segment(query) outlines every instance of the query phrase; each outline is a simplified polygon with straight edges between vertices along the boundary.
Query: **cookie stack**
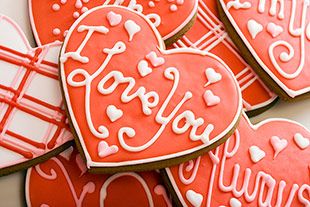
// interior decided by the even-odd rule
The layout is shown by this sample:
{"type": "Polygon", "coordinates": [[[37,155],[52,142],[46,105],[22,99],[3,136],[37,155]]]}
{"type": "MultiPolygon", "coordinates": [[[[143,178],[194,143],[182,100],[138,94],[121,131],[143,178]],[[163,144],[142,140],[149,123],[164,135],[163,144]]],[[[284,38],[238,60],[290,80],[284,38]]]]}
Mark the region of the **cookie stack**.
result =
{"type": "Polygon", "coordinates": [[[29,0],[29,10],[32,29],[38,48],[31,48],[21,29],[8,17],[0,15],[0,175],[5,175],[28,168],[25,180],[25,199],[28,206],[50,207],[93,206],[107,207],[132,206],[136,207],[203,206],[211,207],[226,206],[232,207],[251,206],[310,206],[310,131],[298,123],[283,119],[269,119],[253,126],[248,117],[260,114],[274,105],[279,98],[289,101],[306,98],[310,93],[310,60],[308,56],[310,45],[310,0],[304,0],[70,0],[29,0]]]}

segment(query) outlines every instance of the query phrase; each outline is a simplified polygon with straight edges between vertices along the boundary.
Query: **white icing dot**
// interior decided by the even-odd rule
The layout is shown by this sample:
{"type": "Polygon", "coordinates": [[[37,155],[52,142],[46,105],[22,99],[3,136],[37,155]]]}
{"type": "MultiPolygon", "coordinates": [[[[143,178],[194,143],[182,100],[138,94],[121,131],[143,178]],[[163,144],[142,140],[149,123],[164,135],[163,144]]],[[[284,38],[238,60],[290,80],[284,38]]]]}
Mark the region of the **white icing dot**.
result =
{"type": "Polygon", "coordinates": [[[155,7],[155,3],[153,1],[149,1],[148,6],[152,8],[155,7]]]}
{"type": "Polygon", "coordinates": [[[55,36],[60,34],[61,32],[59,28],[55,28],[54,30],[53,28],[53,35],[55,35],[55,36]]]}
{"type": "Polygon", "coordinates": [[[177,11],[178,8],[177,7],[175,4],[172,4],[170,7],[170,11],[174,12],[177,11]]]}
{"type": "Polygon", "coordinates": [[[89,10],[88,9],[87,7],[83,7],[81,11],[83,13],[84,13],[89,10]]]}
{"type": "Polygon", "coordinates": [[[53,3],[52,8],[54,11],[59,11],[60,9],[60,5],[58,4],[54,4],[53,3]]]}
{"type": "Polygon", "coordinates": [[[61,0],[61,4],[66,4],[67,2],[67,0],[61,0]]]}
{"type": "Polygon", "coordinates": [[[88,3],[90,1],[88,0],[82,0],[84,3],[88,3]]]}
{"type": "Polygon", "coordinates": [[[73,15],[74,18],[78,18],[80,16],[79,12],[74,12],[73,15]]]}
{"type": "Polygon", "coordinates": [[[175,2],[179,5],[183,5],[184,4],[184,0],[178,0],[175,2]]]}

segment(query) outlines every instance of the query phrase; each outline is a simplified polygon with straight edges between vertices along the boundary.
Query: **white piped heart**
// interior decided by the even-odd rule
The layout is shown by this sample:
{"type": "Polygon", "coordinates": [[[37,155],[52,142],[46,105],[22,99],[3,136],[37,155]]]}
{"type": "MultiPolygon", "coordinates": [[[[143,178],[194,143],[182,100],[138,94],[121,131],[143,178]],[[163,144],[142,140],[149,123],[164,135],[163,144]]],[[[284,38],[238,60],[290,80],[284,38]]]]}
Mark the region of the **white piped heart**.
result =
{"type": "Polygon", "coordinates": [[[241,202],[237,199],[235,198],[231,198],[229,203],[230,205],[230,207],[241,207],[242,206],[241,202]]]}
{"type": "Polygon", "coordinates": [[[267,28],[268,33],[273,37],[275,38],[276,37],[282,33],[283,32],[283,28],[279,25],[274,24],[276,23],[270,22],[272,23],[268,23],[267,28]]]}
{"type": "Polygon", "coordinates": [[[129,36],[129,41],[133,41],[132,40],[135,34],[139,32],[141,29],[141,27],[133,21],[131,20],[127,20],[124,25],[125,28],[129,36]]]}
{"type": "Polygon", "coordinates": [[[247,26],[248,30],[251,35],[252,39],[255,39],[257,35],[261,32],[262,32],[263,28],[263,26],[261,24],[256,21],[252,19],[248,21],[247,26]]]}
{"type": "Polygon", "coordinates": [[[294,136],[294,140],[298,147],[304,150],[305,149],[310,145],[310,143],[309,139],[305,137],[301,134],[300,133],[296,133],[294,136]]]}
{"type": "Polygon", "coordinates": [[[123,111],[121,109],[117,109],[116,106],[112,105],[109,105],[106,110],[107,115],[112,123],[113,122],[114,122],[123,116],[123,111]]]}
{"type": "Polygon", "coordinates": [[[222,75],[221,74],[216,72],[213,68],[208,68],[205,70],[205,74],[206,76],[208,81],[205,85],[205,87],[210,84],[212,84],[218,82],[222,79],[222,75]]]}
{"type": "Polygon", "coordinates": [[[154,67],[157,67],[162,65],[166,62],[165,61],[163,57],[158,57],[156,53],[156,52],[153,51],[151,52],[150,53],[146,55],[146,59],[148,59],[154,67]]]}
{"type": "Polygon", "coordinates": [[[189,202],[195,207],[200,207],[203,201],[203,196],[201,194],[197,193],[196,192],[192,190],[188,190],[186,193],[186,197],[189,202]]]}
{"type": "Polygon", "coordinates": [[[107,18],[109,22],[109,23],[111,26],[115,26],[119,24],[121,22],[122,18],[123,17],[119,14],[117,14],[112,11],[111,11],[107,14],[107,18]]]}
{"type": "Polygon", "coordinates": [[[143,60],[141,60],[138,64],[138,70],[141,76],[144,77],[151,73],[152,73],[152,68],[150,68],[147,61],[143,60]]]}
{"type": "Polygon", "coordinates": [[[204,93],[204,97],[203,95],[206,105],[209,106],[214,106],[220,103],[220,97],[217,96],[213,94],[214,93],[210,90],[208,90],[204,93]]]}
{"type": "Polygon", "coordinates": [[[98,153],[99,157],[103,158],[117,153],[119,149],[118,148],[116,145],[109,146],[107,142],[103,141],[100,141],[98,147],[98,153]]]}
{"type": "Polygon", "coordinates": [[[275,152],[274,158],[283,150],[287,147],[288,143],[289,142],[285,139],[280,139],[280,138],[276,136],[272,136],[270,140],[272,146],[275,152]]]}
{"type": "Polygon", "coordinates": [[[255,163],[256,163],[263,159],[266,155],[266,153],[258,147],[256,146],[251,146],[249,149],[250,156],[252,161],[255,163]]]}

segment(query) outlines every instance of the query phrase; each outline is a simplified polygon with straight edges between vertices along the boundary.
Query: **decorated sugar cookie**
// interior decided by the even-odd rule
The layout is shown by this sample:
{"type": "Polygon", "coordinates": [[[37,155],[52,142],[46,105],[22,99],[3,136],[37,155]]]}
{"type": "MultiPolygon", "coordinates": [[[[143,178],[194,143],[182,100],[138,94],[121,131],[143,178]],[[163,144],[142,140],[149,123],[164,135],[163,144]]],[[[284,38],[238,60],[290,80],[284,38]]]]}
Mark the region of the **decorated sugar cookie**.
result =
{"type": "Polygon", "coordinates": [[[223,21],[231,34],[232,39],[236,41],[245,58],[269,86],[284,99],[288,100],[290,99],[303,97],[309,95],[310,87],[310,81],[309,77],[310,73],[310,60],[307,55],[310,51],[310,0],[273,0],[269,1],[263,0],[218,0],[223,21]]]}
{"type": "MultiPolygon", "coordinates": [[[[194,21],[198,6],[198,0],[120,0],[29,0],[30,17],[36,41],[39,45],[53,42],[57,40],[62,41],[66,35],[70,27],[78,17],[93,7],[104,5],[120,5],[125,6],[136,11],[144,14],[152,21],[159,31],[167,45],[172,43],[186,32],[190,28],[194,21]]],[[[114,19],[114,24],[121,20],[119,16],[111,14],[110,17],[114,19]]]]}
{"type": "Polygon", "coordinates": [[[68,129],[65,113],[63,109],[63,104],[61,92],[58,80],[58,58],[61,45],[59,43],[55,43],[36,48],[31,48],[25,36],[21,30],[12,20],[5,16],[0,15],[0,120],[0,175],[7,174],[22,169],[26,168],[48,158],[64,149],[73,138],[68,129]]]}
{"type": "Polygon", "coordinates": [[[108,6],[102,6],[94,9],[84,14],[71,28],[65,40],[60,59],[61,63],[61,77],[63,89],[69,114],[74,127],[78,144],[82,150],[88,167],[91,171],[106,172],[134,171],[160,168],[181,162],[197,156],[223,142],[234,129],[239,117],[242,106],[242,101],[239,87],[231,72],[222,60],[213,55],[198,50],[186,49],[165,50],[159,34],[151,22],[142,15],[124,7],[108,6]],[[116,26],[109,17],[112,13],[121,16],[121,20],[116,26]]]}
{"type": "Polygon", "coordinates": [[[227,34],[222,23],[219,19],[216,4],[216,0],[199,0],[198,8],[199,7],[197,18],[193,26],[183,37],[173,44],[173,47],[178,48],[189,47],[207,51],[219,56],[223,60],[225,61],[232,70],[241,88],[243,97],[243,105],[248,115],[252,116],[263,112],[270,107],[276,100],[276,95],[269,89],[264,84],[260,79],[253,71],[251,67],[247,64],[239,54],[227,34]]]}
{"type": "Polygon", "coordinates": [[[165,170],[170,181],[169,182],[170,188],[174,195],[179,206],[193,206],[198,207],[202,206],[213,207],[224,206],[233,207],[250,206],[248,207],[275,206],[279,207],[282,206],[292,207],[303,206],[310,206],[310,183],[309,179],[310,147],[310,132],[298,123],[283,119],[272,119],[266,120],[256,125],[252,125],[244,114],[235,133],[222,145],[214,150],[203,156],[180,165],[165,170]]]}
{"type": "Polygon", "coordinates": [[[86,206],[125,207],[147,206],[154,207],[172,207],[170,197],[167,193],[162,183],[160,175],[155,171],[139,173],[132,172],[120,173],[112,175],[97,175],[86,173],[87,169],[79,153],[71,147],[59,155],[43,163],[31,168],[27,171],[25,189],[27,206],[48,206],[52,207],[61,206],[82,207],[86,206]],[[44,193],[41,192],[44,188],[44,193]]]}

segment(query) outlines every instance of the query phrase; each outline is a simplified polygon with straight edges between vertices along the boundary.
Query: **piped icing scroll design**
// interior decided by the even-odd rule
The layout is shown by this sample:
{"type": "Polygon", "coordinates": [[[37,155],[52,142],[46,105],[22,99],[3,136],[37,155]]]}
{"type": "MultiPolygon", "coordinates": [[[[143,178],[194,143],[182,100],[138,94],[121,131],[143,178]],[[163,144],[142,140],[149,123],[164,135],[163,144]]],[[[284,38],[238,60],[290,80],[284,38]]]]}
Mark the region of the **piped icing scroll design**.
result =
{"type": "MultiPolygon", "coordinates": [[[[197,148],[207,146],[215,142],[222,137],[235,122],[241,109],[240,91],[230,71],[226,70],[226,65],[215,57],[210,54],[191,49],[164,50],[157,32],[152,24],[140,14],[124,8],[111,6],[107,7],[97,7],[76,22],[69,32],[61,54],[61,62],[62,80],[66,97],[72,120],[84,150],[88,153],[88,166],[104,166],[103,159],[108,160],[117,159],[126,153],[135,153],[134,156],[146,156],[139,152],[155,149],[156,145],[168,137],[164,133],[170,133],[184,137],[179,143],[183,148],[195,148],[184,144],[188,142],[197,148]],[[203,111],[222,110],[227,110],[229,121],[218,123],[218,118],[210,114],[210,120],[203,111]],[[141,127],[131,120],[138,116],[137,122],[145,118],[146,123],[155,125],[146,133],[141,136],[141,127]],[[188,76],[187,68],[200,60],[205,60],[204,56],[211,59],[198,67],[192,76],[188,76]],[[105,20],[98,24],[91,16],[96,12],[105,20]],[[227,98],[223,95],[227,90],[223,90],[219,85],[226,85],[233,95],[227,98]],[[139,42],[149,35],[151,41],[145,40],[146,47],[141,48],[139,42]],[[176,61],[181,56],[188,57],[192,56],[190,62],[176,61]],[[162,88],[152,83],[152,79],[159,80],[163,84],[162,88]],[[74,110],[77,102],[83,109],[81,113],[74,110]],[[187,86],[194,78],[198,79],[194,87],[187,86]],[[79,92],[83,92],[79,99],[72,99],[79,92]],[[96,104],[102,102],[101,108],[95,110],[96,104]],[[225,107],[228,103],[233,105],[233,110],[225,107]],[[88,23],[82,22],[89,17],[92,21],[88,23]],[[94,139],[90,147],[85,144],[94,139]],[[100,44],[93,44],[97,40],[103,42],[100,44]],[[197,103],[202,104],[201,108],[196,107],[197,103]],[[135,110],[128,109],[135,104],[135,110]],[[115,30],[120,35],[115,37],[115,30]],[[87,51],[96,54],[91,56],[87,51]],[[78,40],[74,38],[79,36],[78,40]]],[[[179,153],[184,153],[184,149],[179,153]]]]}
{"type": "MultiPolygon", "coordinates": [[[[274,51],[276,47],[282,47],[286,48],[289,52],[285,51],[281,52],[279,58],[282,63],[287,63],[295,57],[296,53],[293,46],[287,41],[283,40],[279,40],[270,45],[269,50],[269,56],[272,63],[277,70],[284,78],[289,79],[293,79],[299,76],[305,66],[305,59],[306,57],[305,50],[307,38],[306,35],[306,28],[307,20],[307,13],[309,12],[310,2],[309,0],[304,0],[303,5],[301,19],[301,26],[298,28],[293,28],[296,21],[296,12],[298,12],[296,8],[296,0],[292,0],[291,14],[289,24],[289,32],[292,36],[300,38],[300,49],[299,53],[300,55],[299,60],[300,58],[299,64],[297,68],[294,72],[290,73],[286,72],[279,64],[275,56],[274,51]]],[[[281,3],[281,9],[279,14],[279,18],[282,19],[284,18],[283,9],[284,5],[284,1],[280,1],[281,3]]],[[[308,26],[310,23],[308,21],[308,26]]],[[[270,10],[274,11],[275,9],[270,10]]]]}
{"type": "MultiPolygon", "coordinates": [[[[248,9],[257,4],[257,11],[260,14],[268,13],[271,17],[276,17],[280,23],[286,18],[285,13],[285,9],[290,10],[289,22],[287,26],[289,35],[299,39],[298,53],[296,50],[296,46],[291,41],[283,39],[279,39],[273,42],[268,48],[268,53],[270,61],[279,74],[286,79],[290,80],[298,77],[307,65],[305,65],[306,59],[306,44],[310,39],[310,25],[309,18],[306,16],[309,14],[310,0],[304,0],[300,1],[303,8],[297,7],[298,0],[287,1],[283,0],[273,0],[268,3],[264,0],[258,0],[256,4],[252,3],[246,1],[242,3],[238,0],[230,1],[225,5],[228,10],[235,9],[248,9]],[[287,63],[289,63],[293,60],[298,58],[299,61],[297,66],[293,72],[287,72],[287,69],[282,67],[287,63]],[[298,20],[296,13],[301,13],[300,17],[298,20]],[[276,55],[276,50],[280,51],[278,58],[276,55]],[[267,7],[269,5],[269,10],[267,7]]],[[[252,19],[248,20],[248,29],[254,39],[266,26],[267,32],[271,34],[272,38],[276,38],[283,32],[283,28],[273,22],[268,22],[268,25],[263,25],[257,17],[256,20],[252,19]]]]}
{"type": "MultiPolygon", "coordinates": [[[[161,200],[162,196],[163,201],[167,207],[172,207],[170,199],[164,187],[160,183],[154,175],[158,172],[145,173],[146,177],[144,175],[133,172],[119,173],[109,176],[104,176],[106,175],[96,177],[87,173],[87,169],[81,157],[73,147],[71,147],[58,156],[51,158],[48,162],[37,165],[28,171],[26,186],[28,192],[31,184],[31,183],[36,181],[38,175],[47,182],[59,183],[61,181],[60,177],[65,178],[66,183],[61,183],[66,185],[70,190],[71,195],[74,201],[76,207],[80,207],[90,205],[92,205],[98,201],[97,205],[102,207],[111,205],[106,202],[107,198],[110,194],[109,188],[113,183],[115,181],[127,177],[135,179],[142,187],[141,196],[146,196],[149,206],[152,207],[157,206],[156,203],[161,200]],[[79,186],[79,179],[74,178],[70,173],[73,169],[81,172],[79,177],[82,181],[88,178],[89,181],[85,184],[81,186],[81,191],[76,187],[79,186]],[[91,194],[96,194],[98,200],[93,200],[91,204],[89,199],[86,198],[91,194]],[[154,181],[158,181],[158,182],[153,189],[152,186],[154,181]]],[[[27,194],[27,200],[28,204],[37,205],[39,200],[31,198],[37,196],[34,191],[30,190],[27,194]]],[[[49,206],[48,200],[40,204],[40,206],[49,206]]],[[[50,189],[50,185],[46,185],[46,189],[50,189]]],[[[121,184],[126,184],[122,180],[121,184]]],[[[114,200],[115,204],[117,204],[117,200],[114,200]]]]}
{"type": "MultiPolygon", "coordinates": [[[[61,161],[56,157],[54,157],[49,160],[53,161],[56,165],[59,170],[60,168],[61,175],[64,176],[73,198],[77,207],[81,207],[83,202],[83,201],[87,195],[88,194],[94,193],[95,189],[95,183],[91,181],[84,185],[82,189],[82,192],[78,195],[73,182],[70,177],[70,175],[61,161]]],[[[45,172],[41,169],[40,164],[34,167],[34,168],[39,175],[43,178],[47,180],[56,180],[60,175],[57,174],[57,169],[51,168],[50,167],[49,172],[45,172]]],[[[81,174],[82,175],[87,171],[82,171],[81,174]]],[[[45,206],[43,205],[49,206],[46,204],[41,204],[41,206],[45,206]]],[[[76,160],[82,160],[81,158],[77,158],[76,160]]],[[[82,164],[78,164],[83,166],[83,162],[82,164]]],[[[78,154],[75,156],[79,156],[78,154]]]]}
{"type": "MultiPolygon", "coordinates": [[[[237,155],[240,150],[241,139],[240,132],[237,128],[234,134],[226,141],[224,145],[217,148],[204,156],[179,165],[175,171],[178,180],[185,186],[190,186],[194,182],[199,182],[198,172],[200,167],[209,164],[205,163],[209,159],[212,166],[205,176],[209,176],[209,183],[207,187],[207,194],[203,195],[191,189],[182,193],[191,204],[197,203],[200,199],[198,198],[201,196],[208,207],[216,205],[212,201],[212,196],[217,188],[223,193],[230,193],[235,197],[230,200],[231,204],[237,198],[244,198],[247,203],[249,204],[257,201],[257,206],[291,206],[294,199],[298,199],[299,202],[305,206],[309,206],[310,202],[306,194],[310,192],[310,188],[309,184],[305,183],[301,185],[295,183],[289,186],[285,180],[278,180],[273,177],[272,174],[267,173],[263,170],[253,170],[249,167],[242,169],[241,164],[233,160],[237,155]],[[227,169],[227,163],[230,162],[236,163],[231,168],[231,173],[227,169]],[[194,191],[196,195],[196,200],[188,194],[193,194],[194,191]],[[283,194],[285,192],[289,192],[285,198],[283,194]],[[224,179],[229,175],[232,179],[224,179]],[[252,182],[254,185],[250,187],[252,182]],[[187,175],[185,177],[185,171],[187,175]]],[[[274,136],[269,139],[277,141],[271,141],[271,145],[274,149],[274,160],[280,151],[284,151],[288,144],[287,140],[274,136]],[[279,152],[275,144],[273,144],[278,142],[278,146],[282,146],[279,152]],[[283,143],[279,145],[280,141],[283,143]]],[[[256,156],[259,155],[259,151],[249,152],[249,156],[254,165],[261,161],[254,162],[252,155],[256,156]]],[[[261,152],[266,153],[262,150],[269,147],[267,144],[264,148],[260,149],[261,152]]],[[[199,206],[202,204],[202,199],[199,206]]],[[[309,140],[307,137],[305,140],[309,140]]]]}

